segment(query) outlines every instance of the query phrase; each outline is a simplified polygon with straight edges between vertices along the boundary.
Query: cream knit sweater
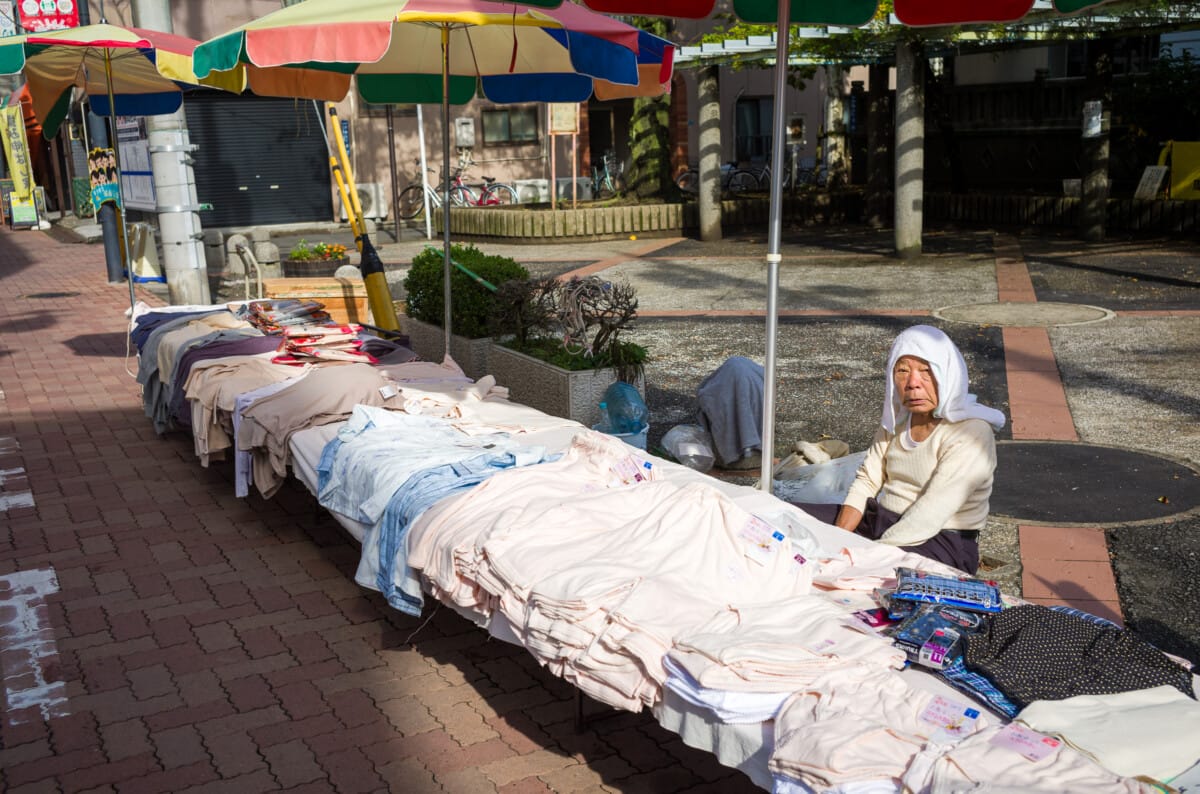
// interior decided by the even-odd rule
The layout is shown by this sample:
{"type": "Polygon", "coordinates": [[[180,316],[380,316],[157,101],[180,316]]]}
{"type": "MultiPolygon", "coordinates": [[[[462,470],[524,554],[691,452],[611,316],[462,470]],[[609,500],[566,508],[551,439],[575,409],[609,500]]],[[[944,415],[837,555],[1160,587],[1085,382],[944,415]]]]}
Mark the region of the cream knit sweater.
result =
{"type": "Polygon", "coordinates": [[[878,429],[844,503],[861,511],[870,497],[875,497],[882,507],[904,516],[884,533],[879,541],[896,546],[914,546],[930,539],[943,529],[979,530],[985,526],[996,461],[994,434],[991,425],[979,419],[969,419],[957,422],[942,421],[927,439],[911,450],[903,444],[900,435],[878,429]]]}

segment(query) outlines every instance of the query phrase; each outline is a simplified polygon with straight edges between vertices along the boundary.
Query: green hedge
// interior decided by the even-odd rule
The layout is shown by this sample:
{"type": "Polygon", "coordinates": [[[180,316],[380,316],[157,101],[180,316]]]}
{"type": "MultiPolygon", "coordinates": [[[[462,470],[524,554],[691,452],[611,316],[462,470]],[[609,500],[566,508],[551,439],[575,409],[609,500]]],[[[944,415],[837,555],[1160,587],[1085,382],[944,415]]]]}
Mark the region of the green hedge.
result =
{"type": "MultiPolygon", "coordinates": [[[[404,282],[406,293],[406,314],[414,319],[442,327],[444,313],[443,290],[443,260],[441,248],[426,248],[414,257],[412,266],[404,282]]],[[[489,336],[489,319],[493,313],[494,293],[457,268],[453,268],[451,279],[452,308],[451,317],[453,334],[470,338],[483,338],[489,336]]],[[[529,278],[529,273],[524,267],[509,257],[485,254],[471,245],[451,245],[451,258],[495,286],[510,280],[529,278]]]]}

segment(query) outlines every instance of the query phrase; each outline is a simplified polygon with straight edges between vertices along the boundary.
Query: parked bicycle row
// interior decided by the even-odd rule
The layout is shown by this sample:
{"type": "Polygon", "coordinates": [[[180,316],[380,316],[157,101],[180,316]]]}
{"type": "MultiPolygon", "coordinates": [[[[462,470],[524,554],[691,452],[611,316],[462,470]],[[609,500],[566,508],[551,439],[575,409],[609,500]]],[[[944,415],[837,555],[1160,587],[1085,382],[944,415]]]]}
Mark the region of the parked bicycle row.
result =
{"type": "MultiPolygon", "coordinates": [[[[483,183],[467,183],[464,178],[469,168],[477,164],[469,159],[461,162],[453,171],[449,193],[451,207],[481,207],[514,205],[521,202],[520,193],[514,185],[501,182],[490,176],[482,176],[483,183]]],[[[426,168],[429,177],[424,183],[413,181],[399,195],[399,212],[403,219],[419,218],[427,204],[431,211],[442,208],[444,203],[444,187],[436,169],[426,168]]],[[[625,191],[623,167],[613,151],[603,154],[600,165],[593,167],[591,178],[591,197],[599,199],[609,199],[625,191]]],[[[414,162],[420,167],[420,160],[414,162]]]]}
{"type": "MultiPolygon", "coordinates": [[[[749,167],[743,167],[731,162],[721,164],[721,192],[735,196],[748,193],[765,192],[770,189],[772,176],[770,167],[765,164],[749,167]]],[[[785,190],[791,189],[793,170],[795,171],[797,186],[820,186],[825,184],[825,168],[818,168],[813,158],[803,158],[796,168],[792,168],[790,162],[785,164],[782,183],[785,190]]],[[[676,177],[676,185],[684,194],[693,196],[698,193],[700,184],[698,168],[690,168],[676,177]]]]}

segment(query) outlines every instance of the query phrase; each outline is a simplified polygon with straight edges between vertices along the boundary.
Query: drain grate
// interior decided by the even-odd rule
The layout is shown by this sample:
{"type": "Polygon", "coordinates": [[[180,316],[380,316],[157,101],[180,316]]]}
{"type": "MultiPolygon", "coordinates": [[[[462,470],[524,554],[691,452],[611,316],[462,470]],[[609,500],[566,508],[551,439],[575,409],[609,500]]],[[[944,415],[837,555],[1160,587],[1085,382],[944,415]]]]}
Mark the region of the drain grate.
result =
{"type": "Polygon", "coordinates": [[[51,291],[49,292],[41,292],[18,296],[25,299],[50,299],[74,297],[79,296],[80,292],[64,291],[51,291]]]}

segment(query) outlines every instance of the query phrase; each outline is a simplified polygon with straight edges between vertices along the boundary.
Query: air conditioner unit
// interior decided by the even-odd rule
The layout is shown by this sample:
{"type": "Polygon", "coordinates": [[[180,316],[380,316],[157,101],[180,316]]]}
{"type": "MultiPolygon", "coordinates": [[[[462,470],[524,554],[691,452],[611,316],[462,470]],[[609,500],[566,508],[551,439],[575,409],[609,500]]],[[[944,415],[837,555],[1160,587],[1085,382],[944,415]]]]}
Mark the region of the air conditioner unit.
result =
{"type": "MultiPolygon", "coordinates": [[[[585,177],[580,177],[575,180],[578,187],[578,200],[591,200],[593,197],[593,183],[591,178],[585,177]]],[[[570,200],[573,196],[572,189],[572,179],[568,178],[558,178],[556,182],[557,198],[570,200]]]]}
{"type": "Polygon", "coordinates": [[[550,201],[549,180],[545,179],[525,179],[523,180],[515,180],[513,184],[517,192],[519,201],[523,204],[538,203],[545,203],[550,201]]]}
{"type": "MultiPolygon", "coordinates": [[[[380,183],[358,183],[356,187],[364,218],[383,219],[389,215],[389,209],[384,186],[380,183]]],[[[345,207],[343,205],[340,216],[344,222],[348,217],[345,207]]]]}

